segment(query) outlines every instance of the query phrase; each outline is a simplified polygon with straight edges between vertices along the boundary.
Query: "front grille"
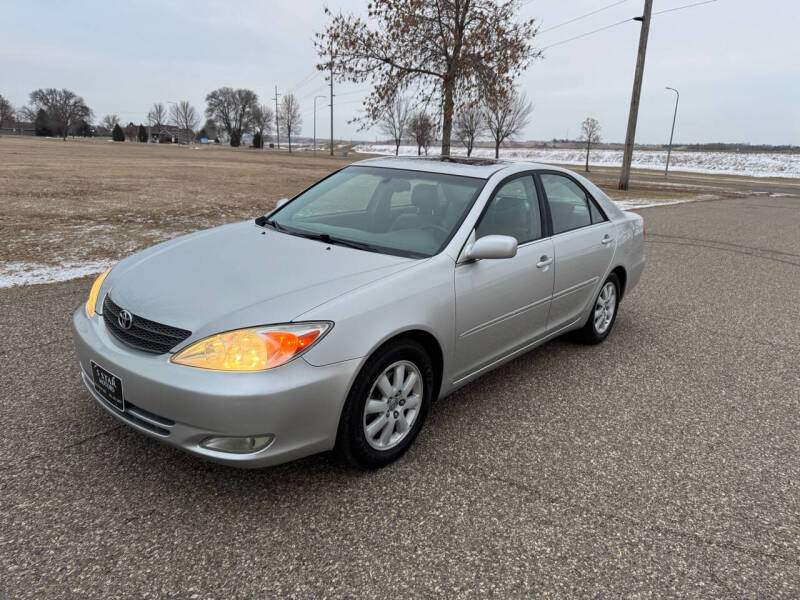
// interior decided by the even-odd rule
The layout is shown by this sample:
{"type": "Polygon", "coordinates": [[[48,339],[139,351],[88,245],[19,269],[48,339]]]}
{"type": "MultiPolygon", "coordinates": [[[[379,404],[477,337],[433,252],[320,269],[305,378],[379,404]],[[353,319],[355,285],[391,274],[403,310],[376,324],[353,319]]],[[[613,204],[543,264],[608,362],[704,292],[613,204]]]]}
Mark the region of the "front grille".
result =
{"type": "Polygon", "coordinates": [[[109,293],[105,299],[103,305],[103,317],[107,328],[117,339],[133,347],[143,351],[158,354],[164,354],[191,335],[190,331],[162,324],[134,315],[131,327],[125,330],[118,324],[118,316],[123,309],[112,301],[109,293]]]}

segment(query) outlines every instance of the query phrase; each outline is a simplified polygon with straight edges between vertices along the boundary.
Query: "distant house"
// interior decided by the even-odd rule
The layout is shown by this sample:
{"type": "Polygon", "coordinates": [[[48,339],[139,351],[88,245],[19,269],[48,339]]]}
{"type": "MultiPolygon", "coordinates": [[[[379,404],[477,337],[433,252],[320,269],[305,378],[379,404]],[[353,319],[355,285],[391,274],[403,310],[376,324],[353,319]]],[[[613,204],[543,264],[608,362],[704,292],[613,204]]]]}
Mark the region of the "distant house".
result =
{"type": "Polygon", "coordinates": [[[160,129],[155,126],[150,126],[150,141],[158,143],[186,143],[192,140],[186,140],[186,132],[182,129],[173,125],[161,125],[160,129]]]}
{"type": "Polygon", "coordinates": [[[7,119],[0,124],[0,135],[17,135],[34,136],[36,132],[34,122],[20,122],[13,119],[7,119]]]}

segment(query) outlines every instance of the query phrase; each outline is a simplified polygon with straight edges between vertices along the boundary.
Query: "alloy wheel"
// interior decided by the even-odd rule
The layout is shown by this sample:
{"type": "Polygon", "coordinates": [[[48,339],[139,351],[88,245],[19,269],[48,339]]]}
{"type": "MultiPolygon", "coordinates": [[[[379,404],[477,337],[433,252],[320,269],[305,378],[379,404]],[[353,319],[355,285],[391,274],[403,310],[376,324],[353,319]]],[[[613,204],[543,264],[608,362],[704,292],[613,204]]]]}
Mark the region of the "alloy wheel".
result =
{"type": "Polygon", "coordinates": [[[423,379],[418,367],[410,361],[402,360],[389,365],[373,383],[364,408],[363,417],[363,430],[366,441],[374,449],[384,451],[396,446],[409,434],[419,414],[423,396],[423,379]]]}
{"type": "Polygon", "coordinates": [[[607,281],[601,290],[596,302],[594,312],[594,325],[596,332],[600,335],[604,334],[609,327],[613,319],[616,308],[616,298],[617,296],[616,287],[613,282],[607,281]]]}

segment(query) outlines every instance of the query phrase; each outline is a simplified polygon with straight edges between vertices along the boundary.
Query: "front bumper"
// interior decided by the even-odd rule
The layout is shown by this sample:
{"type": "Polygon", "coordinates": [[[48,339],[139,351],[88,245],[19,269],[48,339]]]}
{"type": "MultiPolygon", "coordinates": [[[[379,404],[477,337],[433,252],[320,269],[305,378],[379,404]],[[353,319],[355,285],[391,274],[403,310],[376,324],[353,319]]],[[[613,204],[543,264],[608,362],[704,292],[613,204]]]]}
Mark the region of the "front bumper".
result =
{"type": "Polygon", "coordinates": [[[358,358],[315,368],[300,357],[273,370],[254,373],[227,373],[203,370],[169,363],[169,354],[155,355],[138,351],[123,344],[109,334],[100,314],[90,319],[81,305],[73,314],[73,332],[84,383],[96,401],[115,417],[142,433],[188,452],[214,461],[242,467],[258,467],[278,464],[334,448],[342,405],[361,362],[358,358]],[[236,454],[211,450],[199,445],[208,436],[249,436],[272,434],[275,439],[263,450],[247,454],[236,454]],[[126,408],[123,413],[96,392],[91,375],[91,360],[122,380],[126,408]]]}

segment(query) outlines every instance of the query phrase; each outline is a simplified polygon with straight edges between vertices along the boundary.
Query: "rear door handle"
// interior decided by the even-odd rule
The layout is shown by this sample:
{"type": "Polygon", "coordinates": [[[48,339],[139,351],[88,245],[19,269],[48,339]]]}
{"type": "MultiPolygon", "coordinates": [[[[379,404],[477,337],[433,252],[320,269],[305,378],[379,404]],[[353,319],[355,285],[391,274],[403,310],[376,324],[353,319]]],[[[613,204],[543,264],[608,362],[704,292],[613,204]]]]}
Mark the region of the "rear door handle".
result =
{"type": "Polygon", "coordinates": [[[601,239],[601,244],[606,245],[610,244],[613,240],[614,238],[607,234],[601,239]]]}
{"type": "Polygon", "coordinates": [[[542,255],[544,256],[541,256],[539,261],[536,265],[536,267],[541,269],[546,267],[553,263],[553,258],[546,255],[542,255]]]}

